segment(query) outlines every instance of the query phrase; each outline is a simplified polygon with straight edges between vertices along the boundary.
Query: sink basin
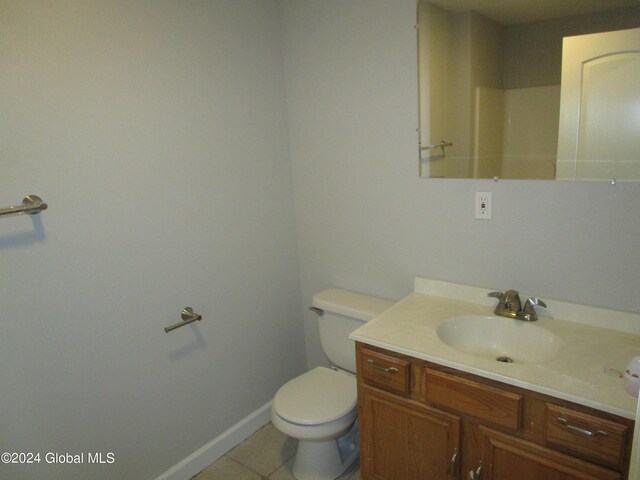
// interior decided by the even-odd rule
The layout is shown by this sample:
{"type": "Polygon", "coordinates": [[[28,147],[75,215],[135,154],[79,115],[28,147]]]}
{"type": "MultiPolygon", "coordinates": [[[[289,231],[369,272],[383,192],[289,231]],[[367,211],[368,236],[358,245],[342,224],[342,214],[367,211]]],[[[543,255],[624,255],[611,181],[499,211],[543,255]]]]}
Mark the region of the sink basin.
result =
{"type": "Polygon", "coordinates": [[[541,363],[552,360],[565,343],[562,339],[550,331],[531,323],[504,317],[474,315],[454,317],[445,321],[438,327],[437,332],[440,339],[453,348],[474,355],[507,363],[541,363]]]}

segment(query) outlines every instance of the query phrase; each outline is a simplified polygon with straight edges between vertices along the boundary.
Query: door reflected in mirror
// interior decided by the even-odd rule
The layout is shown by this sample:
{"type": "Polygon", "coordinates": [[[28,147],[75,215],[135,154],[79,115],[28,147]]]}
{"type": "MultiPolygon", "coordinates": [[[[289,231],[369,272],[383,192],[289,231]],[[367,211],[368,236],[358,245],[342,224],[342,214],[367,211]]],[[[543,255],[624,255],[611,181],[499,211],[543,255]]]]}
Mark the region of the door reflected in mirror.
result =
{"type": "Polygon", "coordinates": [[[420,125],[420,176],[432,178],[486,178],[519,179],[640,180],[640,80],[640,6],[636,0],[605,0],[598,2],[561,2],[528,1],[526,6],[510,7],[513,2],[484,2],[477,0],[418,0],[418,26],[420,125]],[[629,45],[615,44],[606,52],[597,46],[591,53],[584,50],[607,42],[593,34],[624,29],[629,45]],[[571,37],[572,57],[581,59],[563,64],[563,37],[571,37]],[[573,75],[571,82],[564,78],[563,68],[573,75]],[[581,37],[586,41],[585,47],[575,46],[581,37]],[[613,71],[625,72],[614,79],[610,78],[613,71]],[[616,135],[602,129],[607,124],[616,135]],[[591,11],[568,8],[584,8],[587,4],[591,11]]]}

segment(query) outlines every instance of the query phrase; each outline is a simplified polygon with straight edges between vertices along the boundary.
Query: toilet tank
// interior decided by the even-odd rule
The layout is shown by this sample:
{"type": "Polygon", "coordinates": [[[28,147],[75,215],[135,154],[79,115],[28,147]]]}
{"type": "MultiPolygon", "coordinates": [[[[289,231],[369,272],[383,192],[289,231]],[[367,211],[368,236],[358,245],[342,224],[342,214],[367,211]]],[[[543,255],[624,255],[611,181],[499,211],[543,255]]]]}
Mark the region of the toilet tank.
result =
{"type": "Polygon", "coordinates": [[[341,289],[332,288],[313,295],[312,306],[325,312],[318,319],[320,339],[323,350],[333,365],[351,372],[355,372],[355,342],[348,338],[350,333],[369,320],[379,315],[391,306],[392,302],[378,298],[341,289]]]}

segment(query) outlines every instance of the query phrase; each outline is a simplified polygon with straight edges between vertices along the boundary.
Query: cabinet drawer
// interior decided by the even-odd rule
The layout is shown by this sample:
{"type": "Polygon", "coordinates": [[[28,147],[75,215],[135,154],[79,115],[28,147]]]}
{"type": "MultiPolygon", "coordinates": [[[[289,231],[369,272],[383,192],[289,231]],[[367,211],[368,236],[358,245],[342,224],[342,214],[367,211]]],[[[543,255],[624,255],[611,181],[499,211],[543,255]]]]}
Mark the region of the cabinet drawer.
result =
{"type": "Polygon", "coordinates": [[[590,461],[619,470],[623,464],[628,430],[627,426],[591,415],[556,405],[547,403],[546,408],[545,437],[547,444],[561,450],[590,461]]]}
{"type": "Polygon", "coordinates": [[[362,378],[366,383],[371,384],[392,392],[407,395],[410,393],[410,362],[405,360],[362,348],[360,351],[360,365],[362,378]]]}
{"type": "Polygon", "coordinates": [[[427,401],[458,412],[472,416],[513,431],[518,431],[520,427],[523,397],[520,395],[505,391],[446,373],[427,368],[425,376],[426,380],[426,397],[427,401]]]}
{"type": "Polygon", "coordinates": [[[621,474],[575,457],[522,439],[513,435],[491,429],[480,425],[477,429],[480,446],[484,453],[484,461],[481,478],[485,479],[550,480],[622,480],[621,474]]]}

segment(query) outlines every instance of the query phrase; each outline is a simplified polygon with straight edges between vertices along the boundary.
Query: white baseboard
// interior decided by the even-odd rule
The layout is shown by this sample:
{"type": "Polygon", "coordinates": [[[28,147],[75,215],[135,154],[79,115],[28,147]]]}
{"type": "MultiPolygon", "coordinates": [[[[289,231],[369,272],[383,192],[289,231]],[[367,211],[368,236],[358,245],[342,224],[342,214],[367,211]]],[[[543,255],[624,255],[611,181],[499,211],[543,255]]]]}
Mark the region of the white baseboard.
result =
{"type": "Polygon", "coordinates": [[[270,421],[271,417],[271,402],[268,402],[218,436],[159,476],[154,480],[188,480],[221,457],[227,452],[270,421]]]}

